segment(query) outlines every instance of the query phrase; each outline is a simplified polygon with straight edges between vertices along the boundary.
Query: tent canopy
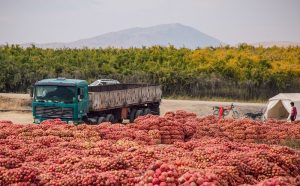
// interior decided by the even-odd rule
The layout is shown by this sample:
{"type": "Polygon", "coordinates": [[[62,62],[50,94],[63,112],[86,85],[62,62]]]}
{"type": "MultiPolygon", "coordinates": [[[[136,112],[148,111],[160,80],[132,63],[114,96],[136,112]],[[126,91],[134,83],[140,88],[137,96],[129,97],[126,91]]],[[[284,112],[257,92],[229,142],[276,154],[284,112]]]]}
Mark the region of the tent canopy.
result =
{"type": "MultiPolygon", "coordinates": [[[[269,99],[269,101],[265,112],[265,116],[268,120],[269,118],[276,119],[287,119],[291,111],[291,109],[290,102],[294,102],[297,109],[297,110],[300,109],[300,93],[281,93],[269,99]]],[[[296,119],[300,118],[299,115],[299,111],[296,119]]]]}

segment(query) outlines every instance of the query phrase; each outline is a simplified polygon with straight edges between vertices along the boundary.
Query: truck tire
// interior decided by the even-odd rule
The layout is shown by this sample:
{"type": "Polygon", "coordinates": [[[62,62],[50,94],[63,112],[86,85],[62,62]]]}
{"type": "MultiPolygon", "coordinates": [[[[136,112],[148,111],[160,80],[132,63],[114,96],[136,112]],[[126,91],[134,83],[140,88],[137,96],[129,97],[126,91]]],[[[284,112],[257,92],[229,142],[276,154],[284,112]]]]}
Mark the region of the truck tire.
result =
{"type": "Polygon", "coordinates": [[[132,109],[130,112],[130,116],[129,117],[130,123],[133,123],[135,118],[136,113],[136,109],[132,109]]]}
{"type": "Polygon", "coordinates": [[[83,116],[82,119],[83,122],[87,124],[89,123],[88,117],[87,116],[83,116]]]}
{"type": "Polygon", "coordinates": [[[100,124],[105,121],[106,118],[102,116],[98,118],[97,124],[100,124]]]}
{"type": "Polygon", "coordinates": [[[159,105],[155,105],[151,107],[152,114],[155,115],[160,115],[160,110],[159,105]]]}
{"type": "Polygon", "coordinates": [[[146,115],[151,114],[151,109],[147,108],[145,108],[143,114],[146,115]]]}
{"type": "Polygon", "coordinates": [[[109,122],[114,123],[114,115],[110,114],[109,113],[106,117],[105,121],[109,122]]]}
{"type": "Polygon", "coordinates": [[[143,116],[144,114],[143,110],[140,109],[136,111],[135,118],[140,117],[138,116],[143,116]]]}

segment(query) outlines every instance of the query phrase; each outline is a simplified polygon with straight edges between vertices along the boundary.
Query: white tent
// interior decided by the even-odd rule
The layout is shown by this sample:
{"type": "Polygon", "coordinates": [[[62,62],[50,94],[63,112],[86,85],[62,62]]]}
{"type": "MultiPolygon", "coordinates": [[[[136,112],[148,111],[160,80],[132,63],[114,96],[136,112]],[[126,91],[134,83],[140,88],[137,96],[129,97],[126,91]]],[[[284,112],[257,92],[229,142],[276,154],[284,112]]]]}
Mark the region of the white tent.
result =
{"type": "Polygon", "coordinates": [[[270,119],[268,118],[277,119],[287,119],[291,111],[291,107],[290,102],[294,102],[298,112],[297,115],[296,120],[299,119],[300,119],[300,97],[300,93],[281,93],[269,99],[265,113],[265,118],[270,119]]]}

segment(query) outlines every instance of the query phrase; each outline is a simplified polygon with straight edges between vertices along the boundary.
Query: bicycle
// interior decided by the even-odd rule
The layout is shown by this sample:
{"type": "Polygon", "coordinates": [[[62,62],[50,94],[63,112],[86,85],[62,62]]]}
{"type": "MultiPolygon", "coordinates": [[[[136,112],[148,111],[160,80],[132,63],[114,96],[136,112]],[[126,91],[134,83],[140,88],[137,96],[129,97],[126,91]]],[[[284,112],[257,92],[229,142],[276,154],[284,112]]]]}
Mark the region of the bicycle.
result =
{"type": "Polygon", "coordinates": [[[236,110],[234,110],[235,106],[234,107],[233,103],[228,107],[218,106],[214,106],[213,109],[213,114],[215,117],[219,117],[221,107],[222,108],[223,108],[222,118],[223,118],[228,115],[229,115],[230,112],[232,112],[232,116],[234,119],[238,119],[240,117],[240,113],[236,110]]]}

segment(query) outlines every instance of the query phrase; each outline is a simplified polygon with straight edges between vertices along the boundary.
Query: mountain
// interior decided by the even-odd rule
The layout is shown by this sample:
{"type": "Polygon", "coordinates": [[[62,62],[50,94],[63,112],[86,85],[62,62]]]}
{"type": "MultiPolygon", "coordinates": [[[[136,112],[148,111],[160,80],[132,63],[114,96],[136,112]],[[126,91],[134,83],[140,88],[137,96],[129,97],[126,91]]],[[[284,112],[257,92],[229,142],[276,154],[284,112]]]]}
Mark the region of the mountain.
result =
{"type": "Polygon", "coordinates": [[[275,42],[276,41],[272,42],[262,42],[249,44],[252,45],[256,47],[262,46],[262,47],[266,48],[275,46],[280,47],[288,47],[292,46],[290,47],[300,46],[300,42],[295,42],[283,41],[279,41],[275,42]]]}
{"type": "Polygon", "coordinates": [[[166,24],[143,28],[135,27],[137,28],[132,28],[115,32],[108,33],[91,38],[83,39],[68,43],[53,43],[39,44],[31,43],[23,44],[22,47],[27,47],[33,44],[37,47],[44,48],[78,48],[89,47],[87,48],[112,47],[123,48],[148,46],[159,45],[163,46],[172,45],[179,48],[180,47],[195,48],[200,47],[219,46],[222,44],[219,40],[201,32],[191,27],[176,23],[177,24],[166,24]]]}

